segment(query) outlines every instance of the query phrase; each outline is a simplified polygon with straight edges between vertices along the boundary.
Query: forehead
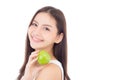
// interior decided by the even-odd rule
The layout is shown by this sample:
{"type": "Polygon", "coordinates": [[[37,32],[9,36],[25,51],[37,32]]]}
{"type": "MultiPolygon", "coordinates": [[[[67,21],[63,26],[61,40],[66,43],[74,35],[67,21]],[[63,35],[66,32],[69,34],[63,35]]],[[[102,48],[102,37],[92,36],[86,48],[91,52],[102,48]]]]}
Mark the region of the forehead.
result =
{"type": "Polygon", "coordinates": [[[56,20],[48,13],[45,12],[41,12],[37,14],[34,19],[36,21],[40,24],[48,24],[54,26],[56,26],[56,20]]]}

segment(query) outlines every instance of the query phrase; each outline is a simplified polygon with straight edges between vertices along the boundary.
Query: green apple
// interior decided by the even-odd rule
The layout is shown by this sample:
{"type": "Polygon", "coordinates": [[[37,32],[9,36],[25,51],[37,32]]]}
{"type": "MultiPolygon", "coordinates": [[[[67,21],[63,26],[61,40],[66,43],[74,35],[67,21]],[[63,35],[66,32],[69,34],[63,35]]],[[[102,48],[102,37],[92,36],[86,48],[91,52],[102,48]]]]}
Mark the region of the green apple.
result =
{"type": "Polygon", "coordinates": [[[37,60],[39,64],[43,65],[49,63],[50,59],[50,55],[44,50],[41,50],[38,54],[38,60],[37,60]]]}

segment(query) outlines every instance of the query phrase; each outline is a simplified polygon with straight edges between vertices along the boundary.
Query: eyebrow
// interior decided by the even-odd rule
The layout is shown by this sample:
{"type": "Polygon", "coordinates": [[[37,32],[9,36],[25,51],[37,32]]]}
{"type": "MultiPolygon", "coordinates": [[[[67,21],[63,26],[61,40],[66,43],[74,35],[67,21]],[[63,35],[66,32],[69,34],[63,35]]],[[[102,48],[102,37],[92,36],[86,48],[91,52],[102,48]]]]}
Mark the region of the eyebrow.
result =
{"type": "MultiPolygon", "coordinates": [[[[46,24],[41,25],[44,26],[52,27],[52,25],[46,24]]],[[[33,22],[37,22],[35,23],[40,24],[35,20],[31,21],[33,22]]]]}
{"type": "Polygon", "coordinates": [[[52,27],[52,26],[48,24],[44,24],[41,26],[45,26],[52,27]]]}
{"type": "Polygon", "coordinates": [[[35,23],[40,24],[35,20],[31,21],[33,22],[37,22],[35,23]]]}

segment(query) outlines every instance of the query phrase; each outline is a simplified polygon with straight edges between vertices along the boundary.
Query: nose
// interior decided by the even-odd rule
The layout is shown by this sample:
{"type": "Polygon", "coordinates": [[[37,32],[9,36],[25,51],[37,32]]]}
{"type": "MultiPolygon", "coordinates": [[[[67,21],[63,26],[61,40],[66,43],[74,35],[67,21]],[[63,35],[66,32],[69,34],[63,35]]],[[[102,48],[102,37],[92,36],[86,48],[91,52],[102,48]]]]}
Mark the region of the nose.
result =
{"type": "Polygon", "coordinates": [[[35,36],[40,36],[42,33],[42,31],[38,26],[33,32],[35,36]]]}

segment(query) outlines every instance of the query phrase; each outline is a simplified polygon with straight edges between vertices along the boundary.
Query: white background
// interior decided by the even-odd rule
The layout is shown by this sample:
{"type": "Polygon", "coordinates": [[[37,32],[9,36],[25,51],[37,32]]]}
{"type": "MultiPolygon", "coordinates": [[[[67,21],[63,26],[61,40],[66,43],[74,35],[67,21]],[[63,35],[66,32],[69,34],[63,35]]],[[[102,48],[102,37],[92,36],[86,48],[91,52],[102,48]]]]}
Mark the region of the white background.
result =
{"type": "Polygon", "coordinates": [[[60,9],[64,12],[67,21],[68,43],[68,71],[69,75],[71,78],[71,80],[120,80],[120,4],[119,0],[65,0],[32,0],[1,0],[0,3],[0,80],[15,80],[17,76],[24,59],[24,55],[25,39],[28,26],[31,19],[36,11],[41,7],[50,5],[60,9]]]}

